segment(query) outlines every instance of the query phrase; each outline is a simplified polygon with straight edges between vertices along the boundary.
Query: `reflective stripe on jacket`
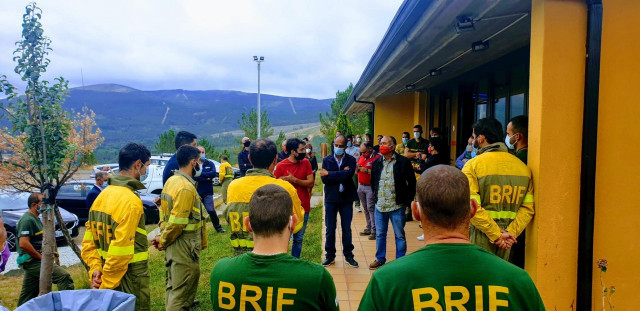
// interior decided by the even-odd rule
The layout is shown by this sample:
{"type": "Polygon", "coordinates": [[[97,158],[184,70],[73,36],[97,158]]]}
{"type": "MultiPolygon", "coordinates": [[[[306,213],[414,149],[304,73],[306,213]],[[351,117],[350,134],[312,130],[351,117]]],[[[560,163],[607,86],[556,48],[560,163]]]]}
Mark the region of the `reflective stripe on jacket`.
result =
{"type": "Polygon", "coordinates": [[[253,237],[244,224],[244,218],[249,215],[249,202],[254,192],[262,186],[269,184],[275,184],[284,188],[290,195],[293,202],[293,214],[297,216],[298,222],[294,229],[294,233],[298,232],[303,226],[304,212],[296,190],[290,183],[280,179],[276,179],[269,171],[262,169],[251,169],[247,171],[246,176],[232,181],[229,185],[227,192],[227,207],[223,215],[230,225],[231,230],[230,239],[230,243],[236,250],[240,249],[246,251],[253,248],[253,237]]]}
{"type": "Polygon", "coordinates": [[[471,221],[472,225],[486,234],[492,242],[501,236],[501,229],[505,229],[516,237],[522,233],[534,215],[533,186],[530,169],[516,157],[508,153],[504,143],[495,143],[481,149],[476,157],[467,161],[462,170],[469,180],[470,196],[478,202],[480,206],[471,221]]]}
{"type": "Polygon", "coordinates": [[[201,231],[201,250],[207,247],[205,219],[209,215],[204,212],[204,208],[195,186],[196,182],[190,177],[176,169],[173,176],[169,178],[164,186],[161,196],[161,206],[159,210],[160,218],[159,226],[161,230],[159,245],[165,248],[175,241],[184,231],[201,231]]]}
{"type": "Polygon", "coordinates": [[[82,243],[81,257],[90,268],[89,274],[90,278],[95,270],[103,272],[101,289],[113,289],[119,286],[122,279],[132,264],[148,265],[148,246],[147,233],[145,229],[145,216],[142,201],[134,191],[144,189],[144,185],[135,179],[122,176],[109,177],[109,187],[105,188],[98,196],[91,207],[86,225],[86,231],[82,243]]]}

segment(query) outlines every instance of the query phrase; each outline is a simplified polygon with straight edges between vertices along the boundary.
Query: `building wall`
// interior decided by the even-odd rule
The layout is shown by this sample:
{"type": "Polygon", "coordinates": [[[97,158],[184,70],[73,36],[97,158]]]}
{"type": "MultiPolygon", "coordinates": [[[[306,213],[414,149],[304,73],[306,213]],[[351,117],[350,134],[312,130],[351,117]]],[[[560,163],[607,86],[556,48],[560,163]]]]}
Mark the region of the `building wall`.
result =
{"type": "Polygon", "coordinates": [[[374,140],[377,135],[385,135],[394,136],[397,141],[401,141],[401,136],[402,132],[407,131],[411,133],[416,120],[421,120],[420,124],[424,126],[424,117],[416,116],[415,113],[423,111],[426,104],[419,93],[407,93],[378,98],[375,101],[375,126],[374,140]]]}
{"type": "MultiPolygon", "coordinates": [[[[596,181],[596,204],[594,243],[594,261],[602,258],[608,260],[608,272],[603,276],[607,286],[616,286],[616,292],[612,297],[616,310],[632,310],[640,307],[640,296],[636,292],[640,285],[640,227],[637,223],[640,215],[637,196],[640,170],[635,162],[640,152],[640,145],[635,141],[640,131],[640,106],[635,91],[640,83],[640,40],[640,2],[620,0],[603,1],[603,15],[602,47],[598,134],[598,143],[596,181]]],[[[595,265],[593,286],[594,310],[602,307],[602,290],[599,271],[595,265]]]]}
{"type": "Polygon", "coordinates": [[[585,50],[587,23],[587,9],[584,0],[532,0],[532,6],[529,97],[529,147],[528,164],[532,171],[534,184],[535,216],[527,231],[525,268],[535,282],[548,310],[572,310],[576,300],[579,222],[581,148],[582,140],[582,115],[584,99],[585,50]]]}

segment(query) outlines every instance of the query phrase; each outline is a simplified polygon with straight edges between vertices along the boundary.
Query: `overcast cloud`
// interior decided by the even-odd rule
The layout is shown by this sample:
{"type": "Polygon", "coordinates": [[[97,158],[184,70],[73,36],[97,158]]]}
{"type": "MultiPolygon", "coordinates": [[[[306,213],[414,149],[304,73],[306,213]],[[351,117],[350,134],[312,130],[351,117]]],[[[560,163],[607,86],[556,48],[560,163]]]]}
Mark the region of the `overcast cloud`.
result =
{"type": "MultiPolygon", "coordinates": [[[[51,62],[46,79],[62,76],[69,80],[71,87],[82,86],[81,68],[84,74],[84,84],[117,83],[144,90],[171,89],[203,90],[218,89],[257,92],[257,70],[252,55],[263,55],[266,61],[262,64],[261,89],[263,93],[298,97],[333,98],[336,91],[346,88],[350,82],[356,83],[387,29],[402,0],[373,0],[344,1],[326,0],[282,1],[270,0],[214,1],[60,1],[48,0],[37,2],[44,12],[42,21],[45,33],[52,41],[51,62]]],[[[20,40],[22,15],[27,1],[0,0],[0,74],[6,74],[12,83],[19,83],[19,78],[13,71],[12,53],[15,49],[14,42],[20,40]]]]}

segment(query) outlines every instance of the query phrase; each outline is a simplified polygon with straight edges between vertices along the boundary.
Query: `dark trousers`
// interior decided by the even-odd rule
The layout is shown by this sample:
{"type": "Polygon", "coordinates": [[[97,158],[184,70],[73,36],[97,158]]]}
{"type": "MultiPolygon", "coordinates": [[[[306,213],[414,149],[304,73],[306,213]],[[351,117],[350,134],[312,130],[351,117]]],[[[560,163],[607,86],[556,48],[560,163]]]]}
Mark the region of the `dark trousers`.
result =
{"type": "MultiPolygon", "coordinates": [[[[21,267],[24,271],[24,277],[21,291],[18,302],[18,306],[20,306],[31,299],[37,297],[39,292],[39,285],[41,262],[40,260],[32,259],[22,264],[21,267]]],[[[72,278],[66,270],[54,263],[53,262],[52,279],[52,283],[57,284],[60,291],[65,290],[74,290],[74,283],[72,278]]]]}
{"type": "Polygon", "coordinates": [[[326,258],[335,258],[336,250],[336,237],[337,217],[338,213],[340,214],[342,234],[343,253],[345,257],[353,257],[353,250],[351,225],[353,214],[352,202],[343,202],[339,203],[325,203],[325,218],[326,234],[325,232],[326,239],[325,246],[326,258]]]}
{"type": "Polygon", "coordinates": [[[220,229],[221,227],[220,222],[215,209],[213,195],[203,195],[205,196],[201,196],[202,201],[211,219],[214,229],[220,229]]]}

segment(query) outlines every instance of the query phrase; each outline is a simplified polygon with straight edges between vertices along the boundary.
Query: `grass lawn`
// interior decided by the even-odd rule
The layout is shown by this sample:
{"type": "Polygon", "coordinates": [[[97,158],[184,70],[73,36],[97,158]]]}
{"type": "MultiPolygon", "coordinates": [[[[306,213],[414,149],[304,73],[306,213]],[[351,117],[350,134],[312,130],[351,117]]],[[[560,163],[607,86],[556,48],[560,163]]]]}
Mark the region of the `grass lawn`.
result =
{"type": "MultiPolygon", "coordinates": [[[[201,302],[200,306],[192,310],[211,310],[209,277],[213,267],[220,258],[232,256],[232,249],[229,243],[229,234],[217,234],[209,222],[208,227],[208,248],[202,251],[200,260],[201,274],[196,299],[201,302]]],[[[301,258],[317,263],[321,263],[322,245],[322,207],[316,207],[311,209],[309,221],[304,238],[301,258]]],[[[163,252],[150,248],[149,268],[151,275],[150,283],[151,291],[151,310],[164,310],[165,276],[166,271],[163,252]]],[[[23,276],[19,275],[8,276],[0,274],[0,299],[5,307],[12,309],[16,307],[21,287],[23,276]]],[[[71,274],[77,289],[88,288],[87,275],[81,264],[66,268],[71,274]]],[[[147,227],[149,231],[158,226],[151,225],[147,227]]],[[[228,226],[223,220],[223,227],[229,231],[228,226]]]]}

